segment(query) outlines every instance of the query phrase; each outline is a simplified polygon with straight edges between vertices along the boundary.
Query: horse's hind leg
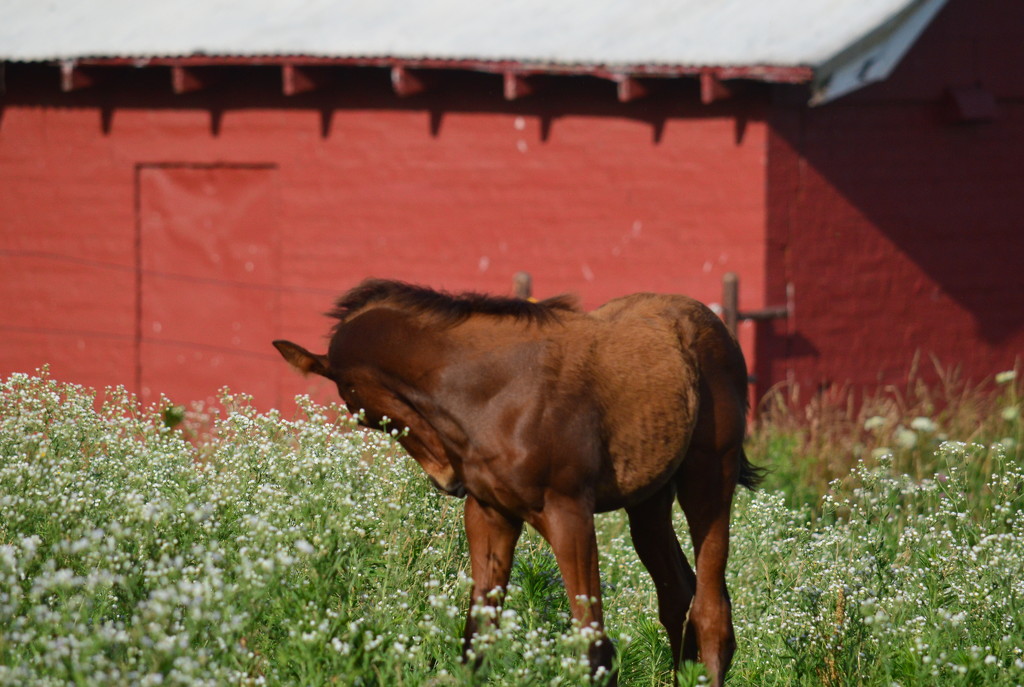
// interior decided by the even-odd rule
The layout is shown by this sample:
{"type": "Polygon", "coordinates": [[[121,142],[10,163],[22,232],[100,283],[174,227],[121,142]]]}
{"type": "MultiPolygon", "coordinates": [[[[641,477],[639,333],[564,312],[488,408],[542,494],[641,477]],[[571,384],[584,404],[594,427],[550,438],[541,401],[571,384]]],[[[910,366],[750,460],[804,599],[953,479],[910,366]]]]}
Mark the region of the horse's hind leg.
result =
{"type": "Polygon", "coordinates": [[[736,485],[742,447],[738,446],[722,452],[692,447],[684,462],[678,481],[678,498],[686,516],[693,541],[696,561],[696,590],[688,621],[694,626],[701,659],[715,687],[722,685],[736,647],[731,612],[731,604],[726,586],[725,573],[729,544],[729,525],[732,497],[736,485]]]}
{"type": "Polygon", "coordinates": [[[647,501],[627,509],[632,540],[639,557],[651,576],[657,592],[659,608],[659,619],[667,631],[672,652],[674,670],[678,668],[681,659],[697,661],[697,644],[693,626],[687,623],[687,614],[694,596],[696,577],[682,551],[672,524],[671,510],[675,492],[674,485],[668,484],[647,501]]]}

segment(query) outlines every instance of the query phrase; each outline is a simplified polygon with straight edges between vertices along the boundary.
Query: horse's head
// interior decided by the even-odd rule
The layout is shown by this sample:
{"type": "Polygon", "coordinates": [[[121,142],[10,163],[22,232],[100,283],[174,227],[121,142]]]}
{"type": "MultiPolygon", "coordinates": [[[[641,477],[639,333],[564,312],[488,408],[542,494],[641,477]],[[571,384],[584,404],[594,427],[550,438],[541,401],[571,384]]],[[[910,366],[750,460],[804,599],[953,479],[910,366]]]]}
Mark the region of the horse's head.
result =
{"type": "Polygon", "coordinates": [[[408,433],[398,439],[425,471],[433,484],[442,492],[459,497],[465,496],[465,489],[436,430],[420,410],[413,405],[412,398],[417,396],[415,390],[402,387],[399,382],[389,371],[374,363],[373,350],[352,350],[342,327],[335,329],[331,355],[316,354],[290,341],[277,340],[272,343],[291,366],[304,374],[316,374],[334,382],[344,403],[359,419],[360,424],[369,428],[384,431],[395,428],[409,428],[408,433]]]}
{"type": "Polygon", "coordinates": [[[539,302],[469,293],[455,295],[394,281],[369,279],[346,293],[338,300],[329,315],[337,320],[327,355],[317,355],[289,341],[274,341],[275,347],[292,366],[305,374],[313,373],[333,380],[346,406],[354,413],[361,411],[360,423],[373,429],[409,428],[409,432],[399,440],[442,491],[461,497],[465,492],[459,447],[467,445],[466,429],[450,411],[452,391],[440,381],[447,370],[460,364],[460,355],[451,332],[471,319],[513,322],[522,327],[555,326],[561,319],[579,311],[575,298],[564,295],[539,302]],[[388,427],[381,426],[385,417],[391,421],[388,427]]]}

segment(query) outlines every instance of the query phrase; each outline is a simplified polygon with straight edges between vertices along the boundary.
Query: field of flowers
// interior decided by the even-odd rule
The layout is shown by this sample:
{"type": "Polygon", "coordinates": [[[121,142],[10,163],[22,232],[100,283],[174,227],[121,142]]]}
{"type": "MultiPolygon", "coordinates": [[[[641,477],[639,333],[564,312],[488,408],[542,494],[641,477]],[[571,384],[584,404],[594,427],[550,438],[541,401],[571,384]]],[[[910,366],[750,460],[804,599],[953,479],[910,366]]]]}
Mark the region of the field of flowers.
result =
{"type": "MultiPolygon", "coordinates": [[[[523,536],[499,628],[476,640],[485,662],[475,675],[459,662],[468,566],[459,500],[439,495],[389,435],[357,431],[341,410],[304,402],[298,419],[255,412],[244,397],[225,395],[223,408],[207,410],[204,422],[166,402],[145,409],[122,390],[93,391],[53,380],[44,373],[10,376],[0,386],[0,685],[509,685],[580,684],[588,681],[581,648],[587,639],[571,626],[556,566],[543,541],[532,531],[523,536]]],[[[946,435],[935,420],[911,418],[899,426],[880,416],[859,430],[904,442],[868,449],[811,504],[795,499],[781,468],[794,441],[751,439],[761,458],[778,467],[772,488],[737,496],[730,575],[739,647],[729,681],[733,685],[1020,685],[1024,683],[1024,475],[1018,382],[1009,375],[989,439],[946,435]],[[927,445],[929,473],[906,469],[906,452],[927,445]]],[[[619,648],[620,685],[671,685],[667,642],[657,622],[653,589],[631,547],[624,517],[614,513],[599,518],[609,635],[619,648]]],[[[703,682],[698,668],[683,673],[683,685],[703,682]]]]}

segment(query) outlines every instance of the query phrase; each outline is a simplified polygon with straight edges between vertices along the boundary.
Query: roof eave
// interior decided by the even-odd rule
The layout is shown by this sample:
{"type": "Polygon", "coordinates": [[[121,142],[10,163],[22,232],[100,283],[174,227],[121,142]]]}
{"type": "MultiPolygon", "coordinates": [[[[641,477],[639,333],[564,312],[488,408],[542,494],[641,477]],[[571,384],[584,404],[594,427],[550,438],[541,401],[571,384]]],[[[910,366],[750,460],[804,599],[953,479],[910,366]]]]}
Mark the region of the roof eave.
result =
{"type": "Polygon", "coordinates": [[[613,79],[628,76],[639,78],[658,78],[691,77],[709,73],[722,80],[743,79],[779,83],[810,83],[814,76],[814,70],[806,65],[784,66],[763,64],[743,65],[714,65],[567,63],[461,58],[445,58],[390,56],[347,56],[343,57],[308,55],[212,55],[200,54],[179,56],[101,56],[79,57],[55,61],[80,66],[127,66],[139,68],[165,66],[199,67],[222,66],[324,66],[467,70],[501,74],[510,72],[526,76],[545,74],[567,76],[579,75],[613,79]]]}

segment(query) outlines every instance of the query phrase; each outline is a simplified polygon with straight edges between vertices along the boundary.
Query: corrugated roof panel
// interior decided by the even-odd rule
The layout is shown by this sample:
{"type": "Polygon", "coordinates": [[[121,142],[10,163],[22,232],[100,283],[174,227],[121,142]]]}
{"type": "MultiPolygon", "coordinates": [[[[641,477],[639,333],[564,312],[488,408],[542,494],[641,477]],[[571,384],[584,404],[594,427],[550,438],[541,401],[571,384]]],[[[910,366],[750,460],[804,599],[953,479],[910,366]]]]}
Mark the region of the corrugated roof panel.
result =
{"type": "Polygon", "coordinates": [[[97,57],[135,57],[207,55],[300,55],[334,57],[384,57],[498,61],[551,64],[736,66],[757,65],[814,67],[825,62],[923,0],[650,0],[641,3],[603,0],[520,0],[514,3],[473,0],[245,0],[177,0],[171,4],[132,0],[6,0],[0,4],[0,60],[35,61],[97,57]]]}

